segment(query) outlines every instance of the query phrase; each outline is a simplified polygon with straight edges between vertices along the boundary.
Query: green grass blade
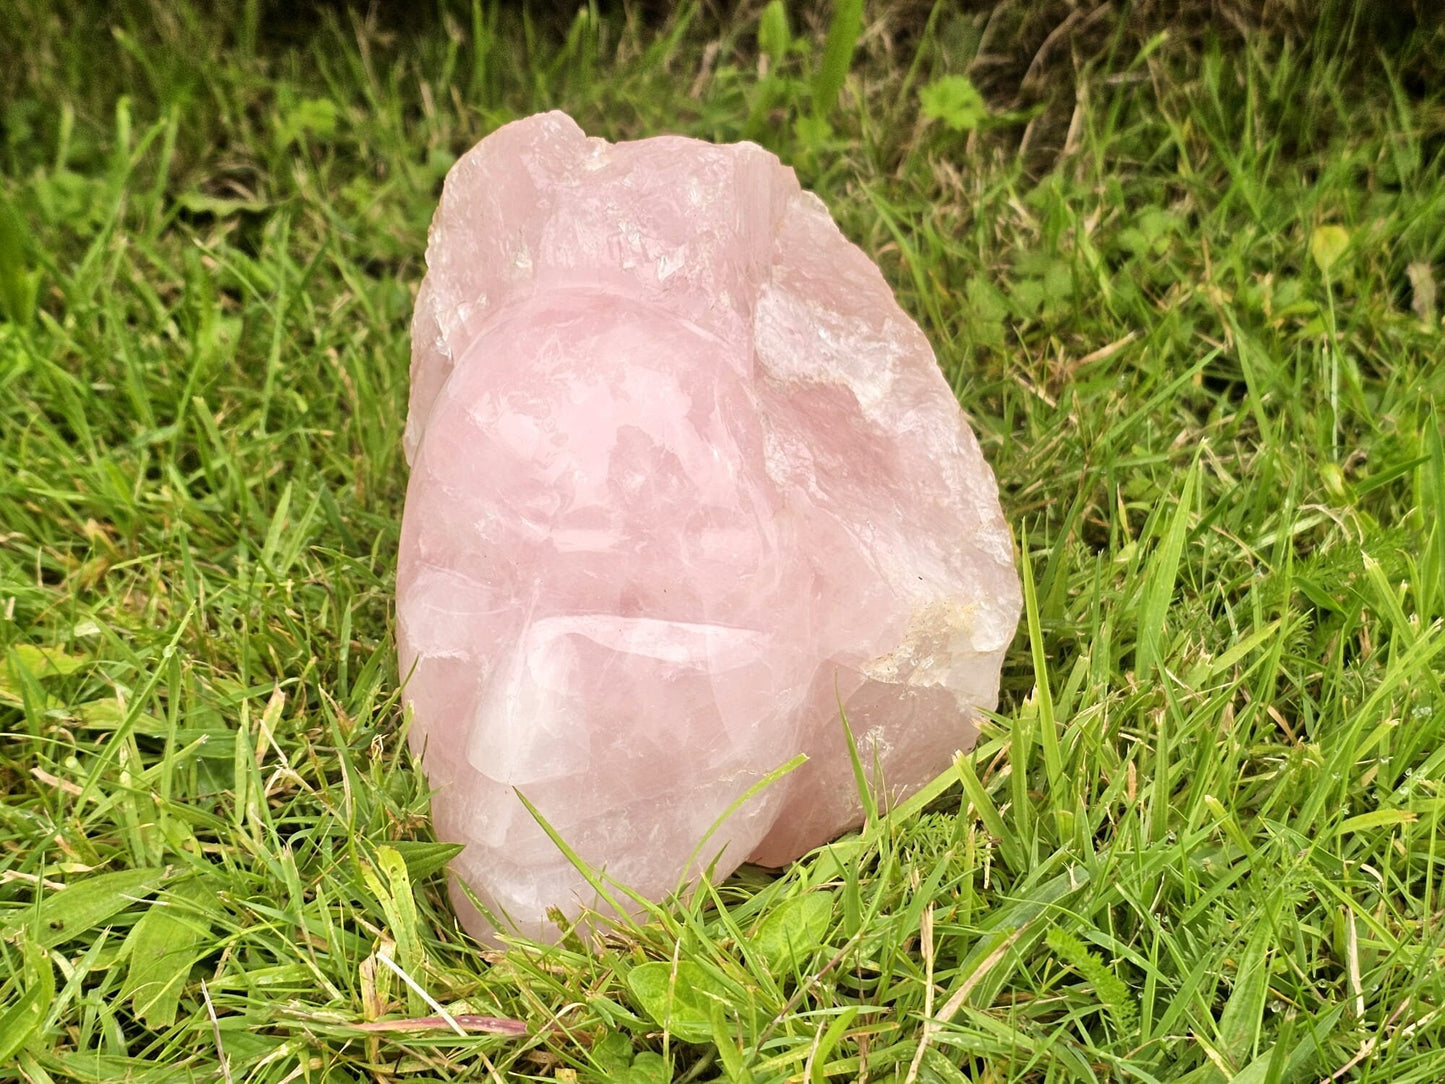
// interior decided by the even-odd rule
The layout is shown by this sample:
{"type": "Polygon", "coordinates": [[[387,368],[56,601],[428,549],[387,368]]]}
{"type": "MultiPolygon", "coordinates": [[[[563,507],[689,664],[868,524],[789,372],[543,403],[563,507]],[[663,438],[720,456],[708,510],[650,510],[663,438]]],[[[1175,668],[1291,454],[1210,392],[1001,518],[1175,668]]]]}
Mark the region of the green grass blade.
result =
{"type": "Polygon", "coordinates": [[[820,61],[813,80],[813,104],[815,116],[826,118],[833,110],[851,65],[854,52],[863,28],[863,0],[834,0],[831,17],[820,61]]]}
{"type": "Polygon", "coordinates": [[[1155,667],[1161,663],[1169,609],[1176,589],[1179,566],[1188,533],[1200,468],[1196,465],[1185,477],[1172,516],[1146,571],[1137,622],[1138,635],[1135,664],[1136,673],[1141,680],[1151,680],[1155,667]]]}

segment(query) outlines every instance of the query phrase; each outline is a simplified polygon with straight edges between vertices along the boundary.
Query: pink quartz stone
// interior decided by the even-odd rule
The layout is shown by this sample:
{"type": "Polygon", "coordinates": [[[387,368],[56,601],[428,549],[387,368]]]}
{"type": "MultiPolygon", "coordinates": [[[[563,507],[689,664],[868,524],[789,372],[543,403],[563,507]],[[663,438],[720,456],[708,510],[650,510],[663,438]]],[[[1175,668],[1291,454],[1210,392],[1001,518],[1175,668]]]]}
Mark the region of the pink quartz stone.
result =
{"type": "MultiPolygon", "coordinates": [[[[519,800],[522,793],[583,860],[645,896],[660,900],[710,865],[719,878],[746,860],[777,867],[860,823],[861,809],[841,717],[844,713],[882,802],[893,802],[936,775],[976,739],[975,708],[995,706],[1001,663],[1018,621],[1021,594],[994,479],[921,330],[902,312],[876,266],[840,233],[824,205],[776,157],[751,143],[724,146],[673,136],[610,145],[556,111],[509,124],[483,140],[451,169],[429,236],[426,274],[416,303],[406,452],[412,468],[400,544],[397,598],[401,668],[440,838],[467,844],[452,867],[500,921],[531,937],[555,938],[549,907],[571,916],[604,905],[519,800]],[[704,836],[748,788],[802,751],[808,762],[740,806],[694,856],[704,836]]],[[[494,927],[456,890],[462,923],[484,938],[494,927]]]]}

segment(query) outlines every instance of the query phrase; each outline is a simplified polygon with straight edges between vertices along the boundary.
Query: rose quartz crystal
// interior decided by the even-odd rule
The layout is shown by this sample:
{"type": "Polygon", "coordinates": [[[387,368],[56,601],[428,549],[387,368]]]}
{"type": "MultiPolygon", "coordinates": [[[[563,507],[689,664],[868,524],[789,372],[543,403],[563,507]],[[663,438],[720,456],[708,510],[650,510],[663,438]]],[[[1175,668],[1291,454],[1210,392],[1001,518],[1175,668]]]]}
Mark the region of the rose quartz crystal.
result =
{"type": "MultiPolygon", "coordinates": [[[[429,235],[426,276],[416,302],[406,452],[412,468],[400,544],[397,598],[401,667],[440,838],[467,844],[452,867],[501,923],[543,940],[557,935],[546,913],[600,907],[594,893],[517,797],[520,791],[585,862],[656,900],[707,868],[719,878],[745,860],[780,866],[861,821],[840,704],[880,797],[891,802],[936,775],[975,740],[974,708],[995,705],[1002,657],[1016,629],[1021,595],[994,479],[921,331],[900,309],[876,266],[841,234],[826,209],[773,155],[752,144],[720,146],[676,136],[609,145],[556,111],[509,124],[479,143],[451,170],[429,235]],[[808,763],[740,805],[688,865],[703,836],[752,785],[802,751],[808,763]]],[[[454,890],[463,924],[483,937],[493,926],[454,890]]]]}

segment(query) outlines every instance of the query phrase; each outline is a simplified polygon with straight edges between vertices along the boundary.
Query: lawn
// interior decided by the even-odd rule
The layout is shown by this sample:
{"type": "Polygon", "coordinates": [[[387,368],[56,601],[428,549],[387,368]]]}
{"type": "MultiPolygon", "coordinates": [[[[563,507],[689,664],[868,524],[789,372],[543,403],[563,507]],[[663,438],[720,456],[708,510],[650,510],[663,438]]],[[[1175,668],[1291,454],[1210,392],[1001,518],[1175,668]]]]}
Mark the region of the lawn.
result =
{"type": "Polygon", "coordinates": [[[151,0],[85,5],[9,0],[0,29],[0,1082],[580,1081],[1421,1082],[1445,1081],[1445,838],[1445,296],[1445,23],[1427,4],[1236,2],[1096,6],[1041,0],[803,5],[642,5],[625,12],[540,4],[529,14],[484,2],[366,8],[151,0]],[[458,154],[505,120],[553,106],[610,139],[665,132],[761,142],[781,155],[872,256],[929,335],[992,464],[1018,544],[1029,604],[980,745],[920,795],[780,874],[748,869],[602,941],[483,951],[458,931],[444,894],[447,848],[430,837],[427,789],[405,746],[390,602],[401,504],[410,309],[439,182],[458,154]]]}

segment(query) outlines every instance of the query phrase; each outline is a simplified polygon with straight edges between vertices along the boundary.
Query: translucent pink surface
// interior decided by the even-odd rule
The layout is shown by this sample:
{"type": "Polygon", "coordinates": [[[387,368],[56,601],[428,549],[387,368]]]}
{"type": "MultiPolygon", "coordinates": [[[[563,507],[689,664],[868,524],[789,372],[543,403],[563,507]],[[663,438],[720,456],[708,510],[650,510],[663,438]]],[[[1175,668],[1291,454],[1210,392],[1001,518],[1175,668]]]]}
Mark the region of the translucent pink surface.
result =
{"type": "MultiPolygon", "coordinates": [[[[530,937],[555,937],[547,908],[573,915],[600,902],[518,799],[519,790],[588,864],[658,900],[717,858],[717,877],[746,860],[782,865],[859,822],[861,813],[838,704],[888,801],[939,774],[976,736],[972,709],[995,705],[1000,664],[1019,617],[1019,586],[994,480],[921,331],[900,309],[878,270],[774,156],[752,144],[720,146],[673,136],[609,145],[555,111],[509,124],[475,146],[451,171],[429,236],[427,274],[416,303],[407,453],[411,466],[396,584],[401,668],[414,718],[412,741],[436,790],[432,808],[439,838],[468,845],[451,867],[497,915],[530,937]],[[731,814],[689,869],[698,842],[748,787],[801,751],[809,761],[731,814]]],[[[456,891],[461,920],[482,937],[492,926],[456,891]]]]}

